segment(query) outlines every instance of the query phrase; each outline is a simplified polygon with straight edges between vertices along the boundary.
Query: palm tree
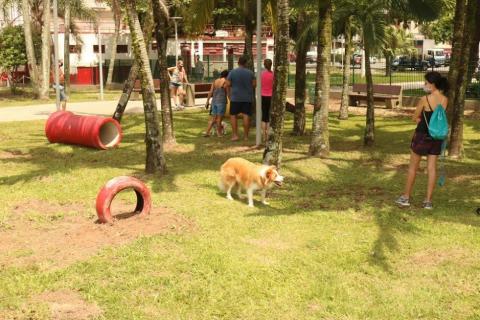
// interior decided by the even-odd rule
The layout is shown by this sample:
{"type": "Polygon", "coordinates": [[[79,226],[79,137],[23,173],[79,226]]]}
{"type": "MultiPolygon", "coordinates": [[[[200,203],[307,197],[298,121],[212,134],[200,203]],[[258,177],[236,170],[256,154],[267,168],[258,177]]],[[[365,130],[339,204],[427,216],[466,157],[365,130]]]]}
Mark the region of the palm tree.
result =
{"type": "Polygon", "coordinates": [[[315,101],[311,141],[309,149],[309,154],[315,156],[328,157],[330,148],[329,143],[328,118],[330,87],[330,64],[332,32],[332,0],[318,0],[318,24],[317,61],[315,95],[315,101]]]}
{"type": "Polygon", "coordinates": [[[109,67],[107,76],[106,85],[107,87],[111,86],[113,77],[114,66],[116,57],[116,53],[117,43],[120,31],[121,13],[120,4],[119,6],[118,0],[112,0],[111,6],[113,13],[115,24],[115,29],[113,37],[112,36],[110,47],[111,45],[110,58],[109,67]]]}
{"type": "Polygon", "coordinates": [[[40,90],[40,99],[48,99],[49,95],[50,81],[50,45],[51,41],[50,28],[51,15],[50,8],[50,0],[43,0],[43,14],[42,43],[42,78],[40,90]]]}
{"type": "Polygon", "coordinates": [[[155,32],[157,44],[158,61],[159,63],[161,104],[163,143],[172,145],[176,143],[175,139],[173,121],[173,116],[171,104],[169,85],[169,77],[167,67],[167,45],[168,39],[167,35],[169,14],[166,4],[161,1],[156,0],[152,0],[152,4],[155,22],[155,32]]]}
{"type": "MultiPolygon", "coordinates": [[[[146,42],[144,38],[142,30],[136,9],[134,0],[125,0],[126,12],[130,29],[131,38],[134,56],[137,61],[141,84],[145,118],[146,130],[146,134],[145,138],[146,144],[146,173],[158,173],[162,174],[166,173],[166,163],[163,151],[159,121],[152,74],[150,67],[146,42]]],[[[151,35],[150,28],[146,28],[151,35]]]]}
{"type": "Polygon", "coordinates": [[[373,91],[373,81],[372,72],[370,64],[370,59],[371,53],[379,44],[383,42],[385,31],[385,7],[381,1],[362,1],[357,3],[357,8],[359,13],[358,17],[362,29],[362,33],[365,56],[364,55],[367,89],[367,107],[366,126],[364,136],[364,146],[370,146],[374,144],[375,136],[374,102],[373,91]]]}
{"type": "Polygon", "coordinates": [[[306,115],[305,111],[306,89],[306,74],[307,52],[315,37],[315,29],[316,23],[310,25],[309,21],[312,17],[312,11],[316,11],[311,6],[311,1],[298,1],[294,3],[298,13],[296,20],[296,42],[295,53],[296,57],[295,72],[295,101],[294,124],[292,134],[295,135],[303,135],[305,131],[306,115]]]}
{"type": "Polygon", "coordinates": [[[288,56],[289,34],[289,5],[288,0],[278,0],[277,5],[278,15],[277,21],[276,46],[276,52],[274,60],[275,72],[274,86],[271,110],[271,129],[269,133],[263,157],[264,163],[272,164],[277,166],[281,166],[282,140],[284,125],[285,105],[287,86],[287,78],[289,67],[288,56]]]}
{"type": "Polygon", "coordinates": [[[26,50],[28,63],[30,74],[31,81],[33,89],[34,97],[37,98],[40,96],[40,76],[38,68],[37,63],[33,41],[33,36],[31,16],[30,14],[31,10],[30,5],[28,0],[22,0],[21,2],[24,27],[25,39],[26,50]]]}
{"type": "Polygon", "coordinates": [[[449,82],[452,87],[449,92],[449,102],[448,111],[451,128],[449,143],[449,155],[457,158],[463,156],[463,129],[464,115],[465,95],[467,84],[468,63],[470,59],[471,47],[475,43],[476,25],[476,19],[480,19],[480,5],[477,0],[456,0],[456,6],[455,13],[451,63],[449,71],[449,82]]]}
{"type": "Polygon", "coordinates": [[[394,25],[390,25],[385,28],[385,38],[384,38],[382,51],[386,59],[386,76],[389,76],[391,73],[391,64],[393,60],[397,54],[410,55],[415,54],[416,50],[413,44],[413,37],[409,34],[402,28],[398,28],[394,25]]]}
{"type": "Polygon", "coordinates": [[[350,73],[350,62],[352,55],[352,20],[352,16],[348,16],[345,20],[343,33],[345,41],[344,54],[344,61],[342,79],[342,92],[341,103],[339,113],[339,120],[344,120],[348,119],[348,106],[349,102],[348,95],[349,91],[350,73]]]}

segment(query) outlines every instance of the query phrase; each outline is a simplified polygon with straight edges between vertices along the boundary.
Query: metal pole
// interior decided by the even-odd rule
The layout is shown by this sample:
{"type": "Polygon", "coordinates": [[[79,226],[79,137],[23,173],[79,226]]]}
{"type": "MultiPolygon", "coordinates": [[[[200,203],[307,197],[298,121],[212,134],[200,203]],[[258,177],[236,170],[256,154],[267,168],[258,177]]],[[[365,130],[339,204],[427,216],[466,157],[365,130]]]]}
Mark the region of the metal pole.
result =
{"type": "Polygon", "coordinates": [[[257,68],[256,77],[257,81],[256,92],[256,144],[258,146],[260,145],[262,140],[261,125],[262,114],[261,105],[261,79],[262,57],[262,36],[261,31],[262,27],[261,14],[261,0],[257,0],[257,28],[256,37],[257,59],[257,68]]]}
{"type": "Polygon", "coordinates": [[[53,12],[54,34],[54,72],[56,92],[56,110],[59,111],[60,109],[60,98],[59,77],[59,73],[58,50],[58,17],[57,0],[53,0],[53,12]]]}
{"type": "Polygon", "coordinates": [[[103,73],[102,54],[102,45],[101,38],[100,27],[98,27],[98,34],[99,54],[99,72],[100,92],[100,100],[102,101],[104,100],[103,81],[103,73]]]}

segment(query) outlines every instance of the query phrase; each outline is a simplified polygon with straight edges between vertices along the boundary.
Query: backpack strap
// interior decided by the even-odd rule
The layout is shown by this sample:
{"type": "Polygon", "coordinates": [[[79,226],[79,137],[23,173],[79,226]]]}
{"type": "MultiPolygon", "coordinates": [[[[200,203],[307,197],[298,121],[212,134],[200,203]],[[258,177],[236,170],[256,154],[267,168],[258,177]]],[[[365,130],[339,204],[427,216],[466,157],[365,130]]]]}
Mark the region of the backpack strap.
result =
{"type": "Polygon", "coordinates": [[[428,99],[428,96],[425,96],[430,110],[433,112],[433,110],[428,99]]]}

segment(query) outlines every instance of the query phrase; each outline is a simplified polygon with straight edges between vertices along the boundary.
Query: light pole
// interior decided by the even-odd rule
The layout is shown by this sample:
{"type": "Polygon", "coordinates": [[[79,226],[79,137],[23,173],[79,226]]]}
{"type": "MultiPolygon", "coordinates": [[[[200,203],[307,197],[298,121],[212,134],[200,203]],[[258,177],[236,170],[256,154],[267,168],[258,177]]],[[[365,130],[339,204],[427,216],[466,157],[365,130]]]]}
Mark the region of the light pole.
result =
{"type": "Polygon", "coordinates": [[[53,13],[54,35],[54,71],[56,94],[56,108],[58,112],[60,109],[60,95],[59,80],[59,76],[58,49],[58,17],[57,0],[53,0],[53,13]]]}
{"type": "Polygon", "coordinates": [[[99,72],[100,92],[100,100],[102,101],[104,100],[103,81],[103,73],[102,54],[102,44],[101,37],[100,26],[98,26],[98,36],[99,56],[99,72]]]}
{"type": "Polygon", "coordinates": [[[181,17],[170,17],[171,21],[172,19],[174,23],[175,35],[175,62],[177,66],[178,60],[178,21],[184,19],[181,17]]]}
{"type": "Polygon", "coordinates": [[[262,27],[261,14],[261,0],[257,0],[257,25],[256,38],[257,60],[257,71],[256,77],[257,81],[256,92],[256,117],[255,121],[256,127],[256,146],[260,146],[262,137],[261,132],[261,121],[262,117],[261,100],[261,79],[262,57],[262,35],[261,31],[262,27]]]}

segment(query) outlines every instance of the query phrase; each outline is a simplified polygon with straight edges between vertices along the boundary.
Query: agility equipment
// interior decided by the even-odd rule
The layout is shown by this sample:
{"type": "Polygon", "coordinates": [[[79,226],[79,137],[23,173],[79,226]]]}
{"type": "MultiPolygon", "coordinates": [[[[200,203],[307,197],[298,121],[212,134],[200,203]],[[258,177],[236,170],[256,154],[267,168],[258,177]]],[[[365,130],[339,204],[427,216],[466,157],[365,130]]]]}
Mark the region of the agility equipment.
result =
{"type": "Polygon", "coordinates": [[[111,213],[110,207],[113,200],[118,193],[126,189],[133,189],[137,197],[137,203],[135,208],[135,212],[138,212],[140,216],[144,216],[150,213],[152,203],[149,189],[143,182],[136,178],[128,176],[121,176],[109,180],[100,190],[97,196],[96,203],[96,209],[99,222],[104,223],[112,223],[113,219],[111,213]]]}
{"type": "Polygon", "coordinates": [[[76,115],[68,111],[58,111],[50,115],[46,123],[45,132],[50,143],[58,143],[75,144],[100,149],[107,149],[115,147],[121,142],[122,136],[122,132],[121,127],[117,121],[111,118],[107,118],[99,116],[88,116],[76,115]]]}

